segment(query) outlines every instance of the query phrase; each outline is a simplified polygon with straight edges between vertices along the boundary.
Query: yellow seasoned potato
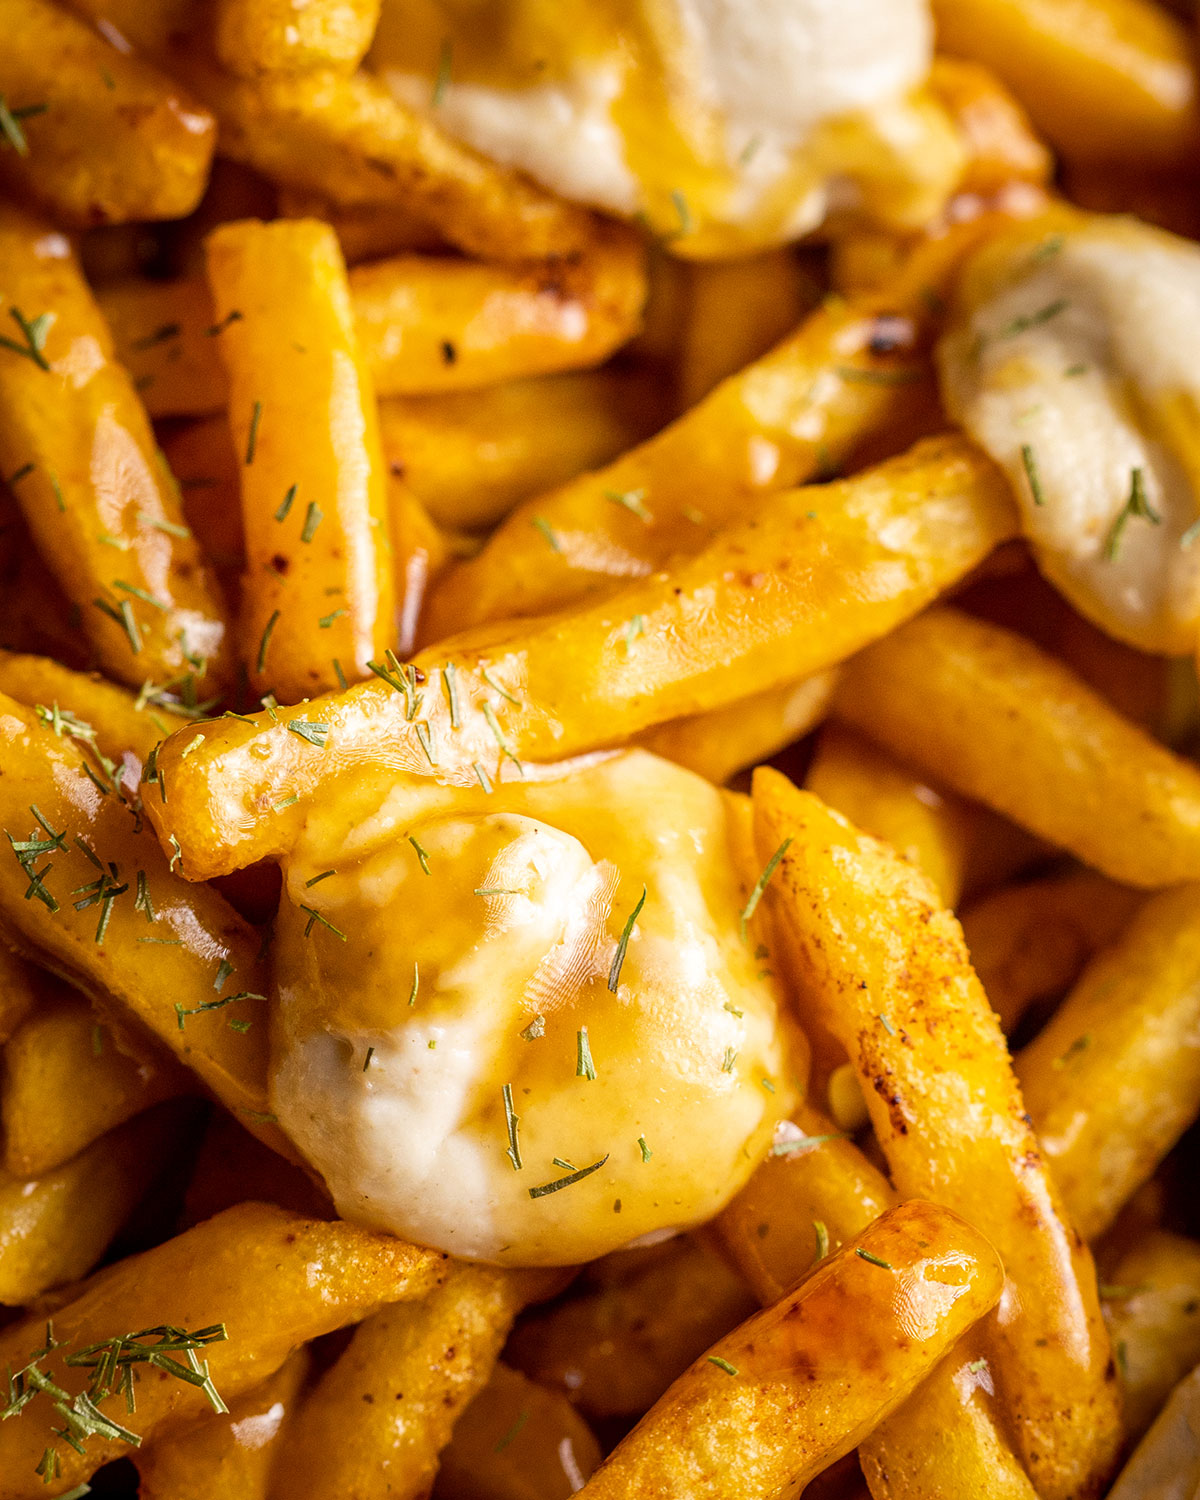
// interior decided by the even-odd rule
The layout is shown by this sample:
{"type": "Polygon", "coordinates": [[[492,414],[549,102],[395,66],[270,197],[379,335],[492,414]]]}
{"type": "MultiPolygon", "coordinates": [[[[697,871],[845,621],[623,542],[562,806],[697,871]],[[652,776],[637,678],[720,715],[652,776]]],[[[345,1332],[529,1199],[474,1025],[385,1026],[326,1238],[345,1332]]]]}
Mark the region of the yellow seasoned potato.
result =
{"type": "Polygon", "coordinates": [[[241,76],[252,77],[261,72],[299,72],[328,66],[352,74],[369,48],[379,14],[382,0],[218,0],[215,24],[215,43],[218,56],[224,67],[241,76]]]}
{"type": "Polygon", "coordinates": [[[1160,1229],[1146,1234],[1111,1266],[1111,1280],[1101,1287],[1106,1316],[1121,1375],[1124,1394],[1124,1426],[1128,1438],[1137,1441],[1148,1428],[1174,1385],[1200,1361],[1200,1244],[1160,1229]]]}

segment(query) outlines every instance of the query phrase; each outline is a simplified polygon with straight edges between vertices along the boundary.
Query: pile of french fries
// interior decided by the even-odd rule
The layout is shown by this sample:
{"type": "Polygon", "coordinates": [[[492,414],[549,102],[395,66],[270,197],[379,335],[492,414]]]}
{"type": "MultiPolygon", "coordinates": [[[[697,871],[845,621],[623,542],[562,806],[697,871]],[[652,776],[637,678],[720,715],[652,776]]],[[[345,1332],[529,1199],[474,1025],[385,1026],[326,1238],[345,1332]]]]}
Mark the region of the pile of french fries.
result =
{"type": "MultiPolygon", "coordinates": [[[[839,213],[812,243],[711,263],[554,195],[399,103],[370,69],[378,0],[0,0],[0,829],[0,1449],[0,1500],[106,1494],[164,1500],[740,1500],[808,1494],[815,1500],[1168,1500],[1200,1487],[1200,709],[1191,658],[1115,637],[1059,590],[1031,509],[1053,503],[1027,442],[1016,470],[951,419],[946,370],[981,258],[1017,242],[1048,259],[1088,216],[1119,212],[1200,239],[1200,88],[1186,10],[1149,0],[933,0],[939,50],[928,89],[962,146],[962,175],[934,220],[908,230],[839,213]],[[344,1216],[281,1122],[274,1088],[287,927],[300,922],[349,993],[377,961],[332,921],[318,873],[297,913],[290,862],[321,838],[348,840],[399,792],[475,808],[621,755],[656,756],[713,786],[746,847],[729,853],[744,910],[727,940],[753,948],[794,1075],[738,1178],[707,1183],[710,1208],[581,1265],[465,1260],[344,1216]]],[[[1110,560],[1163,521],[1136,468],[1130,499],[1101,542],[1110,560]]],[[[1155,439],[1185,447],[1200,424],[1179,406],[1155,439]]],[[[1019,321],[1013,336],[1069,315],[1055,304],[1019,321]]],[[[510,1160],[520,1167],[516,1112],[505,1084],[510,1160]]],[[[638,928],[626,922],[608,991],[638,928]]],[[[583,1030],[578,1076],[595,1079],[583,1030]]]]}

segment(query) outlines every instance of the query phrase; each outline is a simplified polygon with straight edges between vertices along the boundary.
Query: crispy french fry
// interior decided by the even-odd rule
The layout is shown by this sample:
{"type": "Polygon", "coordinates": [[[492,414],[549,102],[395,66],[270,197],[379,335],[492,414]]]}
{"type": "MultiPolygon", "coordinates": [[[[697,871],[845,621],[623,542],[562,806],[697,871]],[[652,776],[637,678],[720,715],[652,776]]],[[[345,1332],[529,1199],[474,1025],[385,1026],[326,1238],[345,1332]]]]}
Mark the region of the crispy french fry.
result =
{"type": "Polygon", "coordinates": [[[230,425],[236,451],[244,455],[241,482],[247,561],[241,620],[244,665],[255,692],[273,689],[290,702],[367,676],[369,662],[392,644],[395,627],[395,595],[388,506],[373,389],[356,339],[344,264],[333,231],[314,220],[253,222],[223,224],[207,243],[208,271],[218,322],[226,325],[219,344],[230,378],[230,425]]]}
{"type": "Polygon", "coordinates": [[[79,609],[85,629],[109,673],[135,685],[207,672],[219,684],[225,674],[227,645],[221,606],[181,515],[176,494],[128,375],[112,360],[109,334],[64,237],[13,207],[0,208],[0,275],[12,336],[0,350],[0,464],[8,475],[24,471],[14,490],[40,550],[79,609]]]}
{"type": "Polygon", "coordinates": [[[0,942],[0,1046],[8,1041],[38,1004],[38,971],[0,942]]]}
{"type": "Polygon", "coordinates": [[[77,1280],[93,1268],[180,1140],[179,1119],[167,1108],[144,1114],[94,1141],[85,1151],[31,1181],[0,1172],[0,1305],[13,1306],[25,1303],[54,1287],[77,1280]]]}
{"type": "Polygon", "coordinates": [[[0,0],[0,93],[15,125],[0,156],[0,182],[17,195],[33,198],[61,224],[82,227],[103,223],[180,218],[195,209],[206,184],[217,132],[213,116],[176,83],[148,63],[121,50],[81,20],[49,0],[0,0]]]}
{"type": "Polygon", "coordinates": [[[87,1002],[46,976],[37,1009],[11,1037],[3,1053],[3,1077],[0,1083],[0,1115],[4,1128],[4,1170],[17,1178],[37,1178],[63,1164],[104,1134],[156,1103],[189,1091],[189,1074],[169,1058],[143,1046],[136,1055],[97,1020],[87,1002]]]}
{"type": "Polygon", "coordinates": [[[506,382],[477,391],[384,399],[380,404],[381,437],[388,465],[401,472],[438,524],[458,528],[491,526],[520,501],[611,459],[646,436],[665,413],[658,382],[640,372],[605,369],[506,382]]]}
{"type": "Polygon", "coordinates": [[[640,1415],[712,1344],[751,1314],[757,1304],[744,1283],[719,1257],[692,1236],[680,1241],[666,1256],[612,1284],[588,1292],[526,1320],[507,1348],[507,1360],[540,1384],[562,1389],[587,1416],[640,1415]]]}
{"type": "Polygon", "coordinates": [[[379,16],[382,0],[218,0],[215,25],[215,44],[219,59],[227,69],[238,76],[251,77],[264,72],[297,72],[326,67],[350,73],[356,69],[369,48],[379,16]]]}
{"type": "Polygon", "coordinates": [[[204,742],[184,757],[182,739],[169,740],[158,758],[170,788],[170,800],[148,799],[161,837],[180,841],[187,878],[203,878],[287,849],[332,756],[341,769],[377,761],[385,744],[394,769],[466,782],[500,774],[512,758],[556,758],[620,741],[667,720],[701,712],[822,670],[896,624],[962,575],[1011,532],[1015,514],[1001,475],[960,439],[937,439],[852,480],[775,496],[715,540],[706,552],[585,610],[498,633],[494,627],[418,655],[413,665],[423,683],[421,719],[405,717],[408,696],[395,675],[290,712],[330,725],[325,753],[288,730],[289,712],[248,725],[230,719],[196,730],[204,742]],[[449,665],[455,690],[443,690],[449,665]]]}
{"type": "Polygon", "coordinates": [[[272,1491],[282,1500],[302,1493],[325,1494],[347,1500],[415,1500],[426,1495],[457,1416],[488,1380],[509,1328],[533,1284],[529,1276],[463,1263],[449,1267],[444,1283],[417,1303],[386,1308],[362,1324],[344,1354],[313,1390],[277,1470],[272,1491]],[[354,1442],[344,1441],[353,1428],[354,1442]]]}
{"type": "Polygon", "coordinates": [[[852,1448],[900,1403],[958,1337],[996,1303],[1004,1279],[999,1260],[984,1238],[950,1211],[915,1201],[890,1211],[810,1275],[796,1291],[733,1331],[677,1381],[580,1491],[589,1500],[622,1500],[633,1494],[718,1500],[750,1493],[789,1494],[852,1448]],[[849,1345],[843,1333],[851,1319],[856,1333],[849,1345]]]}
{"type": "MultiPolygon", "coordinates": [[[[242,1396],[277,1371],[297,1345],[360,1319],[393,1302],[423,1296],[440,1276],[444,1256],[347,1224],[312,1221],[264,1204],[244,1204],[108,1270],[54,1315],[55,1349],[39,1361],[41,1369],[74,1398],[89,1385],[89,1370],[65,1365],[65,1358],[96,1343],[163,1326],[192,1331],[223,1325],[228,1337],[203,1348],[213,1384],[227,1402],[242,1396]]],[[[81,1454],[58,1439],[52,1429],[62,1423],[52,1399],[43,1397],[0,1426],[0,1500],[60,1495],[87,1479],[102,1463],[131,1451],[125,1438],[102,1433],[90,1437],[81,1454]],[[35,1469],[51,1445],[59,1449],[58,1475],[43,1489],[35,1469]]],[[[201,1389],[157,1370],[158,1379],[142,1379],[137,1388],[135,1414],[108,1398],[111,1417],[143,1440],[196,1420],[211,1408],[201,1389]]],[[[21,1370],[44,1341],[44,1322],[22,1321],[0,1334],[0,1361],[21,1370]]]]}
{"type": "Polygon", "coordinates": [[[112,335],[117,357],[129,372],[150,417],[212,414],[224,410],[228,397],[228,384],[218,345],[221,331],[214,322],[210,292],[200,278],[161,281],[139,278],[114,282],[97,288],[96,298],[112,335]]]}
{"type": "Polygon", "coordinates": [[[639,737],[641,745],[722,785],[739,771],[762,762],[808,733],[823,720],[831,704],[836,685],[836,671],[826,671],[737,700],[723,708],[667,722],[639,737]]]}
{"type": "Polygon", "coordinates": [[[1197,86],[1191,39],[1184,26],[1148,0],[933,0],[939,45],[948,52],[984,64],[1010,87],[1028,111],[1036,127],[1069,159],[1113,163],[1182,165],[1193,158],[1198,136],[1197,86]]]}
{"type": "Polygon", "coordinates": [[[210,1414],[199,1425],[155,1443],[138,1454],[139,1500],[268,1500],[272,1465],[292,1436],[292,1424],[312,1359],[307,1350],[299,1349],[271,1377],[232,1404],[227,1414],[210,1414]]]}
{"type": "Polygon", "coordinates": [[[803,950],[809,985],[823,996],[822,1010],[855,1061],[875,1128],[899,1192],[950,1199],[983,1227],[1002,1254],[1013,1295],[1004,1319],[987,1329],[986,1348],[1014,1425],[1017,1446],[1039,1494],[1064,1497],[1096,1493],[1115,1457],[1119,1431],[1115,1375],[1099,1310],[1091,1258],[1064,1218],[1017,1088],[998,1023],[970,966],[961,931],[922,874],[777,772],[764,768],[754,774],[756,841],[762,859],[782,851],[770,894],[803,950]]]}
{"type": "Polygon", "coordinates": [[[1200,772],[1124,719],[1062,664],[1018,636],[951,608],[939,607],[914,620],[855,659],[842,674],[833,710],[897,754],[968,796],[975,797],[1115,879],[1134,886],[1154,888],[1200,877],[1200,772]]]}
{"type": "Polygon", "coordinates": [[[539,1385],[502,1363],[498,1363],[489,1381],[463,1412],[442,1455],[434,1492],[438,1500],[569,1500],[600,1463],[600,1448],[589,1428],[563,1395],[539,1385]]]}
{"type": "Polygon", "coordinates": [[[1124,1426],[1128,1440],[1137,1441],[1148,1428],[1174,1385],[1200,1361],[1200,1243],[1162,1230],[1150,1232],[1113,1265],[1111,1284],[1101,1287],[1109,1329],[1121,1373],[1125,1399],[1124,1426]]]}
{"type": "Polygon", "coordinates": [[[1116,937],[1143,899],[1141,894],[1090,871],[1072,871],[1003,887],[965,909],[961,921],[973,965],[1006,1033],[1010,1033],[1031,1005],[1062,995],[1077,979],[1094,953],[1116,937]]]}
{"type": "Polygon", "coordinates": [[[1051,173],[1052,163],[1049,151],[1032,130],[1027,114],[1018,101],[988,69],[959,58],[936,57],[929,78],[929,88],[952,116],[967,146],[967,166],[958,186],[958,194],[969,193],[987,196],[1001,191],[1015,182],[1043,185],[1051,173]]]}
{"type": "Polygon", "coordinates": [[[1200,887],[1184,886],[1158,894],[1143,905],[1115,941],[1089,964],[1078,984],[1036,1038],[1017,1057],[1017,1072],[1049,1164],[1078,1231],[1091,1240],[1109,1226],[1122,1205],[1148,1177],[1200,1110],[1200,887]]]}
{"type": "MultiPolygon", "coordinates": [[[[149,827],[139,828],[121,766],[118,784],[65,724],[60,733],[13,700],[0,694],[0,827],[10,831],[18,844],[0,864],[0,915],[8,938],[78,986],[120,1027],[127,1016],[149,1029],[256,1133],[284,1147],[266,1102],[267,1028],[259,997],[267,993],[258,935],[212,889],[187,889],[176,880],[149,827]]],[[[162,782],[146,783],[147,796],[160,798],[162,782]]]]}
{"type": "Polygon", "coordinates": [[[887,843],[929,877],[947,908],[956,906],[961,891],[973,829],[971,811],[956,795],[931,788],[919,775],[896,763],[869,741],[834,724],[822,733],[804,785],[870,835],[887,843]]]}

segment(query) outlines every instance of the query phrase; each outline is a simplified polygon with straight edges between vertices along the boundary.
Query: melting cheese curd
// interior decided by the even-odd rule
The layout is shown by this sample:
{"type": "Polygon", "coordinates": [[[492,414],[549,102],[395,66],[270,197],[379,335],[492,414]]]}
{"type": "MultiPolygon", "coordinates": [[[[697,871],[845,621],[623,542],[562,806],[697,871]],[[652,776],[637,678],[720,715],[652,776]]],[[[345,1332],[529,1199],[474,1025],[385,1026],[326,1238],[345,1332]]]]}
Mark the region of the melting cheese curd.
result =
{"type": "Polygon", "coordinates": [[[1200,626],[1200,328],[1200,247],[1130,218],[1079,215],[1063,209],[998,238],[973,257],[962,279],[954,318],[938,352],[946,408],[1009,474],[1039,567],[1079,610],[1111,634],[1148,651],[1171,654],[1194,651],[1200,626]]]}
{"type": "Polygon", "coordinates": [[[739,915],[757,878],[742,804],[695,775],[638,750],[503,784],[491,793],[394,780],[384,796],[358,794],[315,814],[288,869],[277,927],[278,1012],[272,1106],[294,1142],[323,1177],[342,1216],[469,1258],[526,1265],[581,1263],[644,1236],[708,1220],[733,1195],[759,1159],[796,1094],[796,1058],[784,1047],[774,982],[756,937],[739,933],[739,915]]]}
{"type": "Polygon", "coordinates": [[[793,238],[819,226],[833,208],[860,211],[897,228],[917,227],[935,214],[962,171],[963,149],[951,123],[922,87],[931,61],[932,27],[927,0],[501,0],[482,8],[476,0],[410,0],[386,5],[369,62],[397,96],[491,158],[519,167],[564,196],[625,216],[643,215],[674,250],[693,256],[730,255],[793,238]]]}

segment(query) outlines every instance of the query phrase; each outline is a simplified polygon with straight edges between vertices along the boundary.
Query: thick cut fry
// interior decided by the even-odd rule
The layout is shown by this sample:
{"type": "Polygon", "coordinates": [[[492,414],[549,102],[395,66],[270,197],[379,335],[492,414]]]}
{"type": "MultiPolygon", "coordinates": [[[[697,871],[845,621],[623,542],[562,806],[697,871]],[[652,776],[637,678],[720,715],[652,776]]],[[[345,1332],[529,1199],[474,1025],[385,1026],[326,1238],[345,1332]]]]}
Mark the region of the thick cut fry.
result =
{"type": "Polygon", "coordinates": [[[197,730],[205,742],[183,757],[184,742],[171,739],[159,757],[170,787],[169,802],[149,801],[162,838],[178,837],[188,878],[204,878],[286,849],[331,763],[342,769],[378,765],[383,752],[394,771],[429,772],[464,783],[477,779],[476,764],[495,778],[513,758],[548,759],[622,741],[658,723],[711,709],[822,670],[891,628],[965,573],[1011,532],[1015,515],[1001,475],[960,439],[944,437],[852,480],[772,497],[715,540],[706,552],[590,608],[503,632],[487,629],[416,657],[422,717],[408,717],[399,678],[367,684],[292,712],[330,725],[324,753],[287,729],[288,713],[246,725],[233,719],[197,730]],[[454,695],[443,689],[446,665],[453,667],[454,695]]]}
{"type": "Polygon", "coordinates": [[[170,1108],[152,1110],[91,1143],[82,1153],[31,1181],[0,1172],[0,1305],[17,1306],[87,1274],[97,1263],[182,1138],[180,1116],[170,1108]]]}
{"type": "Polygon", "coordinates": [[[1018,1055],[1017,1068],[1025,1098],[1053,1174],[1078,1230],[1089,1240],[1102,1233],[1200,1111],[1200,886],[1166,890],[1145,903],[1112,946],[1099,954],[1035,1040],[1018,1055]]]}
{"type": "Polygon", "coordinates": [[[1040,131],[1069,159],[1113,163],[1182,165],[1192,160],[1198,137],[1197,85],[1191,40],[1184,26],[1148,0],[933,0],[940,46],[946,51],[985,64],[1014,91],[1040,131]]]}
{"type": "Polygon", "coordinates": [[[240,496],[241,464],[233,447],[227,419],[223,413],[183,425],[163,434],[162,447],[170,468],[179,483],[185,519],[213,569],[232,608],[239,604],[242,576],[245,565],[245,539],[240,496]]]}
{"type": "MultiPolygon", "coordinates": [[[[55,1350],[40,1361],[40,1368],[73,1397],[89,1386],[89,1370],[65,1365],[65,1357],[94,1344],[165,1326],[194,1332],[223,1324],[228,1340],[205,1346],[204,1353],[216,1390],[229,1402],[252,1390],[279,1369],[296,1346],[398,1301],[423,1296],[440,1276],[444,1256],[346,1224],[312,1221],[263,1204],[245,1204],[108,1270],[54,1315],[55,1350]]],[[[32,1495],[59,1496],[89,1477],[102,1463],[131,1452],[120,1436],[92,1435],[79,1453],[56,1438],[52,1429],[63,1424],[51,1398],[42,1396],[0,1427],[0,1500],[27,1500],[32,1495]],[[59,1449],[59,1473],[43,1490],[35,1471],[49,1445],[59,1449]]],[[[195,1420],[211,1409],[202,1391],[162,1370],[144,1370],[136,1389],[136,1413],[110,1396],[100,1408],[143,1440],[195,1420]]],[[[43,1321],[25,1321],[6,1328],[0,1338],[0,1362],[18,1371],[45,1342],[43,1321]]]]}
{"type": "Polygon", "coordinates": [[[756,843],[763,860],[783,848],[771,892],[803,951],[809,987],[858,1068],[874,1126],[899,1191],[953,1202],[986,1231],[1003,1256],[1012,1291],[1005,1317],[988,1328],[987,1349],[1014,1426],[1017,1445],[1040,1495],[1063,1498],[1097,1494],[1115,1457],[1119,1434],[1115,1373],[1098,1304],[1090,1255],[1064,1219],[1015,1081],[999,1025],[970,966],[961,930],[920,873],[778,773],[765,768],[755,774],[756,843]]]}
{"type": "Polygon", "coordinates": [[[1137,1441],[1147,1429],[1175,1384],[1200,1361],[1200,1243],[1162,1230],[1154,1230],[1119,1259],[1112,1269],[1112,1283],[1101,1288],[1112,1341],[1121,1373],[1125,1399],[1124,1424],[1127,1440],[1137,1441]]]}
{"type": "Polygon", "coordinates": [[[639,738],[642,746],[704,776],[720,785],[742,770],[768,759],[815,728],[828,712],[836,686],[836,671],[827,671],[735,701],[723,708],[662,724],[639,738]]]}
{"type": "Polygon", "coordinates": [[[531,1278],[489,1267],[460,1264],[449,1269],[444,1284],[415,1305],[386,1308],[361,1325],[345,1353],[312,1391],[277,1471],[272,1492],[281,1500],[307,1493],[351,1500],[415,1500],[428,1494],[442,1447],[449,1441],[455,1419],[488,1380],[512,1321],[528,1294],[531,1278]]]}
{"type": "MultiPolygon", "coordinates": [[[[139,828],[122,767],[111,776],[64,724],[58,733],[12,699],[0,695],[0,828],[9,830],[17,846],[0,863],[0,919],[7,939],[80,987],[120,1026],[127,1018],[149,1029],[254,1131],[283,1146],[266,1104],[267,1030],[263,1000],[267,988],[258,935],[212,889],[188,889],[175,879],[149,828],[139,828]]],[[[147,796],[160,798],[163,783],[145,783],[147,796]]]]}
{"type": "Polygon", "coordinates": [[[134,684],[207,674],[219,684],[226,671],[225,625],[220,604],[182,517],[174,488],[128,375],[113,361],[109,334],[64,237],[14,208],[0,208],[0,283],[11,336],[0,349],[0,464],[8,475],[22,472],[14,490],[40,550],[81,612],[85,629],[108,673],[134,684]]]}
{"type": "Polygon", "coordinates": [[[88,1003],[47,977],[37,1011],[25,1021],[5,1047],[0,1092],[0,1115],[4,1128],[4,1169],[17,1178],[37,1178],[63,1164],[102,1135],[158,1102],[188,1090],[189,1074],[170,1060],[144,1049],[140,1058],[122,1050],[110,1031],[97,1021],[88,1003]]]}
{"type": "Polygon", "coordinates": [[[307,1350],[297,1350],[273,1376],[232,1404],[227,1414],[211,1414],[197,1426],[179,1434],[171,1434],[138,1455],[139,1500],[268,1500],[272,1465],[291,1438],[292,1423],[311,1361],[307,1350]]]}
{"type": "Polygon", "coordinates": [[[1118,881],[1150,889],[1200,877],[1200,772],[1122,717],[1065,666],[1014,634],[944,606],[927,612],[856,658],[842,674],[834,711],[898,755],[956,789],[987,804],[1118,881]]]}
{"type": "Polygon", "coordinates": [[[973,966],[1007,1035],[1032,1005],[1054,999],[1073,985],[1094,953],[1115,938],[1143,900],[1142,895],[1090,871],[1073,871],[1004,887],[967,908],[961,919],[973,966]]]}
{"type": "Polygon", "coordinates": [[[384,399],[380,404],[380,427],[385,456],[392,469],[401,473],[438,523],[455,529],[491,526],[520,501],[608,461],[649,434],[665,411],[659,382],[639,372],[608,369],[505,382],[480,391],[384,399]]]}
{"type": "Polygon", "coordinates": [[[434,1491],[437,1500],[569,1500],[601,1462],[599,1444],[580,1416],[562,1394],[544,1388],[500,1362],[489,1381],[457,1420],[450,1443],[443,1453],[434,1491]]]}
{"type": "Polygon", "coordinates": [[[588,1416],[641,1415],[706,1348],[752,1313],[756,1302],[739,1276],[700,1242],[689,1236],[665,1257],[609,1286],[604,1286],[528,1319],[510,1342],[505,1357],[540,1384],[561,1388],[588,1416]]]}
{"type": "Polygon", "coordinates": [[[251,220],[221,226],[207,240],[208,271],[231,389],[229,416],[236,451],[244,456],[241,483],[247,562],[240,626],[245,669],[256,693],[272,689],[290,703],[368,675],[368,662],[390,647],[396,627],[389,514],[373,389],[356,339],[344,264],[333,231],[313,220],[263,222],[251,220]]]}
{"type": "Polygon", "coordinates": [[[885,842],[927,875],[946,907],[955,907],[961,891],[973,831],[971,809],[953,794],[937,791],[913,772],[895,762],[868,741],[835,725],[823,731],[805,783],[808,789],[869,834],[885,842]]]}
{"type": "Polygon", "coordinates": [[[367,52],[378,20],[382,0],[219,0],[216,15],[215,41],[218,58],[229,71],[246,78],[265,72],[297,72],[326,67],[352,74],[367,52]]]}
{"type": "Polygon", "coordinates": [[[81,227],[103,223],[180,218],[194,210],[205,188],[217,133],[213,116],[175,82],[144,61],[123,52],[82,21],[48,0],[0,0],[0,94],[14,123],[0,155],[0,182],[18,195],[32,197],[60,223],[81,227]]]}
{"type": "Polygon", "coordinates": [[[218,345],[222,332],[213,319],[211,294],[199,277],[167,281],[140,278],[117,281],[97,289],[97,301],[111,332],[118,360],[129,372],[150,416],[156,419],[173,416],[202,415],[223,411],[228,400],[228,384],[218,345]]]}
{"type": "Polygon", "coordinates": [[[788,1495],[851,1449],[902,1401],[956,1339],[997,1301],[1004,1277],[997,1256],[984,1238],[950,1211],[917,1201],[892,1210],[816,1270],[797,1291],[744,1323],[681,1376],[580,1492],[589,1500],[625,1500],[629,1495],[715,1500],[746,1494],[788,1495]]]}

